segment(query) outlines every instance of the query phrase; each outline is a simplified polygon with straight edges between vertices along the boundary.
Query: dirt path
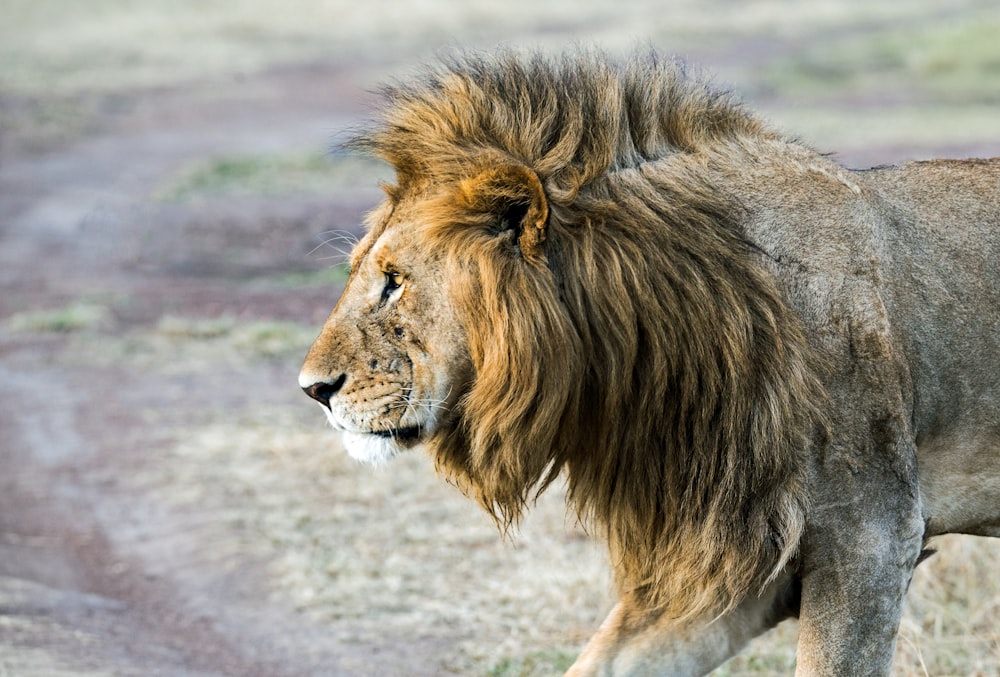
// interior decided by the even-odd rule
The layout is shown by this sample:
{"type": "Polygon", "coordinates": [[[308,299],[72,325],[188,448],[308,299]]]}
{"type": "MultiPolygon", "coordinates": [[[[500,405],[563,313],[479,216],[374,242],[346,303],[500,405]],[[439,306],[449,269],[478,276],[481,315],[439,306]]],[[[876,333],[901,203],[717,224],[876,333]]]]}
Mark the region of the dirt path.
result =
{"type": "MultiPolygon", "coordinates": [[[[0,675],[270,675],[391,673],[408,658],[418,674],[437,671],[411,642],[368,646],[338,637],[336,627],[315,625],[281,600],[267,600],[266,557],[202,514],[182,511],[148,496],[142,484],[175,434],[203,414],[300,397],[285,365],[199,376],[149,377],[124,367],[74,355],[77,340],[71,332],[5,332],[0,335],[0,424],[3,467],[0,477],[0,675]],[[393,645],[406,646],[406,656],[392,654],[393,645]]],[[[332,132],[358,113],[357,85],[338,72],[307,68],[260,77],[247,94],[236,83],[229,93],[158,92],[137,97],[97,135],[48,152],[7,152],[0,169],[0,317],[63,308],[82,299],[108,299],[109,315],[97,318],[120,332],[153,324],[166,313],[195,317],[225,315],[313,321],[327,310],[332,290],[275,292],[244,283],[253,272],[301,264],[324,222],[356,221],[357,211],[341,216],[316,199],[232,201],[228,206],[200,208],[212,240],[191,238],[192,208],[148,205],[150,192],[188,162],[213,155],[238,155],[323,147],[332,132]],[[239,244],[273,223],[285,224],[282,246],[262,247],[260,241],[239,244]],[[221,251],[241,247],[258,252],[252,263],[226,261],[221,251]]],[[[335,203],[350,212],[350,196],[335,203]]]]}

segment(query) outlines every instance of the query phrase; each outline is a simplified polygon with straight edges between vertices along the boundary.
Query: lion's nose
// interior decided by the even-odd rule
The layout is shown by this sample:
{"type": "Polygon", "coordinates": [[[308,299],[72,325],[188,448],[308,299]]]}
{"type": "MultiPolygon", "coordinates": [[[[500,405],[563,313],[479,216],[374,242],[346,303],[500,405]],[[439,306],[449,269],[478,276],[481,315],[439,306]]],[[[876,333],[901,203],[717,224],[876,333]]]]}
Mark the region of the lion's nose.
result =
{"type": "Polygon", "coordinates": [[[332,381],[321,380],[308,385],[302,385],[303,390],[311,397],[319,402],[323,405],[329,408],[330,404],[330,400],[343,386],[346,380],[346,374],[342,374],[332,381]]]}

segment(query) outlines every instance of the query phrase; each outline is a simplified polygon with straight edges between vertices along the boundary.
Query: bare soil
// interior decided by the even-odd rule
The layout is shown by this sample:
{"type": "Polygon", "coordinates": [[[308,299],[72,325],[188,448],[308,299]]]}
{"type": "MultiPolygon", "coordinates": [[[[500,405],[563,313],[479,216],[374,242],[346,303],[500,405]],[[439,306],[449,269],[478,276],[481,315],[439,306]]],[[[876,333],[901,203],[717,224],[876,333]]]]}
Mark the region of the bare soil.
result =
{"type": "MultiPolygon", "coordinates": [[[[392,674],[405,661],[411,674],[439,674],[433,642],[385,641],[369,645],[339,638],[335,628],[315,623],[281,599],[268,599],[264,554],[218,547],[219,529],[206,515],[181,511],[150,498],[142,478],[154,472],[159,457],[193,422],[253,407],[298,403],[294,360],[267,361],[239,371],[208,365],[197,377],[148,372],[90,356],[75,357],[80,331],[3,331],[0,342],[0,675],[225,675],[392,674]]],[[[251,282],[275,271],[305,270],[318,265],[310,255],[323,231],[357,223],[364,196],[252,198],[197,205],[157,204],[149,198],[160,182],[188,162],[214,154],[254,153],[323,145],[334,130],[359,113],[358,84],[334,68],[306,67],[266,74],[245,87],[233,81],[223,93],[196,87],[117,96],[116,113],[102,117],[100,127],[67,144],[28,132],[4,138],[0,190],[0,318],[63,309],[84,297],[101,307],[96,335],[114,336],[155,325],[163,316],[253,318],[319,324],[340,291],[331,288],[293,289],[251,282]]]]}

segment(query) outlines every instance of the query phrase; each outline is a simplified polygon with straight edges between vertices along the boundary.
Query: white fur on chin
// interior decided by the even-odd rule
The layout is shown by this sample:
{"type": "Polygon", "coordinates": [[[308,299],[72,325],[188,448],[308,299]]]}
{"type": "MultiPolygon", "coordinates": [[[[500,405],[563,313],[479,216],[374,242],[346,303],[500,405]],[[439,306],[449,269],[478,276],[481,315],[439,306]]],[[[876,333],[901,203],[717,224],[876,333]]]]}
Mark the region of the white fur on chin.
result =
{"type": "Polygon", "coordinates": [[[348,432],[346,431],[341,434],[344,447],[350,456],[356,460],[373,465],[380,465],[387,462],[400,453],[400,449],[391,439],[369,434],[348,432]]]}

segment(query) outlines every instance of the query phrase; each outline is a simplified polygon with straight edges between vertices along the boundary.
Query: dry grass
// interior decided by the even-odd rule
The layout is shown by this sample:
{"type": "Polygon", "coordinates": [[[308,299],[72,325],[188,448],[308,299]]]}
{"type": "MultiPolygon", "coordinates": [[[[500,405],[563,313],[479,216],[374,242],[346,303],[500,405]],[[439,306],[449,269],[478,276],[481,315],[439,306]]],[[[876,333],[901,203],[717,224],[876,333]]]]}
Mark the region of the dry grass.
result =
{"type": "Polygon", "coordinates": [[[222,516],[227,534],[239,534],[242,548],[271,553],[272,594],[342,633],[350,641],[379,643],[386,635],[422,638],[431,628],[451,639],[450,648],[440,656],[442,667],[468,674],[523,674],[512,670],[528,661],[534,675],[565,668],[610,602],[607,569],[602,552],[565,518],[559,490],[546,497],[514,540],[503,542],[484,513],[434,476],[428,459],[414,453],[379,471],[357,465],[341,451],[328,431],[306,424],[298,413],[270,410],[246,413],[239,421],[209,423],[194,430],[173,450],[163,471],[169,479],[151,487],[179,509],[198,508],[222,516]]]}
{"type": "MultiPolygon", "coordinates": [[[[484,514],[433,475],[429,461],[416,453],[375,471],[350,461],[325,430],[309,432],[298,413],[267,411],[237,422],[210,424],[192,432],[170,457],[171,491],[182,502],[221,514],[249,541],[273,552],[274,595],[292,599],[302,611],[350,630],[358,641],[377,641],[388,630],[418,639],[428,627],[447,628],[460,638],[441,658],[442,666],[467,674],[548,675],[564,670],[611,603],[604,552],[566,518],[558,488],[541,500],[520,534],[504,543],[484,514]]],[[[995,574],[1000,544],[966,537],[940,538],[941,553],[918,570],[902,627],[895,668],[896,675],[1000,675],[1000,585],[995,574]]],[[[723,675],[790,674],[794,667],[795,623],[789,622],[753,644],[752,648],[720,670],[723,675]]]]}
{"type": "Polygon", "coordinates": [[[936,539],[932,545],[940,552],[916,571],[909,598],[909,607],[901,625],[901,633],[896,658],[899,674],[952,675],[1000,675],[1000,582],[997,575],[997,564],[1000,560],[1000,541],[953,535],[936,539]]]}
{"type": "MultiPolygon", "coordinates": [[[[276,422],[274,410],[233,423],[211,424],[193,432],[171,457],[172,491],[190,492],[184,498],[229,517],[253,543],[264,543],[275,553],[273,594],[293,599],[305,613],[350,628],[358,640],[376,640],[389,629],[417,638],[429,627],[448,628],[461,638],[441,659],[443,666],[465,674],[548,675],[564,670],[612,602],[604,552],[566,518],[558,488],[542,498],[521,533],[504,543],[486,516],[433,474],[428,459],[414,453],[376,471],[350,461],[326,431],[309,432],[298,414],[283,413],[276,422]],[[225,486],[223,494],[205,488],[225,486]]],[[[1000,585],[995,572],[1000,543],[966,537],[939,538],[940,553],[921,567],[915,578],[897,652],[895,675],[1000,675],[1000,585]]],[[[723,675],[790,674],[794,667],[795,623],[790,621],[755,643],[752,648],[720,670],[723,675]]]]}

